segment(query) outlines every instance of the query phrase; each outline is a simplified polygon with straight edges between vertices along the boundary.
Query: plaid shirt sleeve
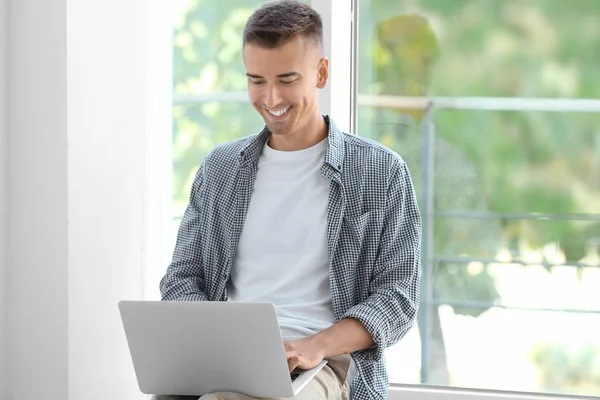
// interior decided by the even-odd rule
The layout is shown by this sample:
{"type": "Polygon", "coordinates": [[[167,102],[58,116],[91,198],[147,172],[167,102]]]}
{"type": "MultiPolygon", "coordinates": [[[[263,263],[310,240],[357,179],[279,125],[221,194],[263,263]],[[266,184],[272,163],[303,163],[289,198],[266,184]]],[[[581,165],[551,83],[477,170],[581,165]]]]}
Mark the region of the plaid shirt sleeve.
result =
{"type": "Polygon", "coordinates": [[[388,186],[387,194],[384,226],[381,234],[379,251],[369,289],[370,296],[367,300],[352,307],[345,313],[344,318],[353,318],[360,321],[373,338],[374,344],[371,348],[354,353],[356,359],[365,362],[376,362],[382,359],[385,348],[393,345],[399,341],[413,325],[419,307],[420,289],[420,276],[421,220],[413,185],[406,165],[403,161],[394,163],[388,186]]]}
{"type": "Polygon", "coordinates": [[[188,206],[181,222],[172,260],[165,275],[160,282],[160,290],[162,294],[162,300],[191,301],[205,301],[207,298],[204,287],[204,275],[202,265],[201,249],[202,231],[201,226],[202,216],[201,197],[203,193],[205,177],[205,162],[203,162],[197,172],[191,190],[190,200],[188,206]]]}

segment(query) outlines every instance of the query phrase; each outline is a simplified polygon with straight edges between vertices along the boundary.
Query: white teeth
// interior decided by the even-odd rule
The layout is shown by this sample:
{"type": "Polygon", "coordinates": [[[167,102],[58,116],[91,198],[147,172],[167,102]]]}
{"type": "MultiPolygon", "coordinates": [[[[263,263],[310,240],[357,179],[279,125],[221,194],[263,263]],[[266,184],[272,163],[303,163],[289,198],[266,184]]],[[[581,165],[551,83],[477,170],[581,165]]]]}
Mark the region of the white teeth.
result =
{"type": "Polygon", "coordinates": [[[275,116],[281,116],[286,113],[289,109],[289,106],[288,108],[276,111],[268,110],[269,112],[270,113],[275,116]]]}

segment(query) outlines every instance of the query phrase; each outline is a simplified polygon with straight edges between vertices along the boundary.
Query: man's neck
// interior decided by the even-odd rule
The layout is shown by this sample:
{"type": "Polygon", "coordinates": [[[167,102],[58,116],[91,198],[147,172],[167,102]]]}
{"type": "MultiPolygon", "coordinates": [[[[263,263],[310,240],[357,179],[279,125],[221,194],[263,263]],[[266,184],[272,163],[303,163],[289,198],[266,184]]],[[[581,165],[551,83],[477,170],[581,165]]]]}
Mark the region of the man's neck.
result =
{"type": "Polygon", "coordinates": [[[319,143],[327,137],[328,131],[327,123],[320,113],[316,117],[311,120],[308,124],[297,131],[290,134],[275,135],[271,134],[269,141],[269,146],[275,150],[284,151],[296,151],[309,148],[319,143]]]}

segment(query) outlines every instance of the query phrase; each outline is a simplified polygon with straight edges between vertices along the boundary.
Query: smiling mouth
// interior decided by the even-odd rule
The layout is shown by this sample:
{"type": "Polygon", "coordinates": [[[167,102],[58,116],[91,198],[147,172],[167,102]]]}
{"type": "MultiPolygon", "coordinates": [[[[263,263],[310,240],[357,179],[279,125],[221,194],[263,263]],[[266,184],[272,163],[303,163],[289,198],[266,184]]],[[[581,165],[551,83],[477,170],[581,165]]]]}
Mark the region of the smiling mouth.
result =
{"type": "Polygon", "coordinates": [[[267,112],[269,114],[275,117],[281,117],[285,115],[291,108],[291,106],[288,106],[288,107],[275,110],[265,109],[267,112]]]}

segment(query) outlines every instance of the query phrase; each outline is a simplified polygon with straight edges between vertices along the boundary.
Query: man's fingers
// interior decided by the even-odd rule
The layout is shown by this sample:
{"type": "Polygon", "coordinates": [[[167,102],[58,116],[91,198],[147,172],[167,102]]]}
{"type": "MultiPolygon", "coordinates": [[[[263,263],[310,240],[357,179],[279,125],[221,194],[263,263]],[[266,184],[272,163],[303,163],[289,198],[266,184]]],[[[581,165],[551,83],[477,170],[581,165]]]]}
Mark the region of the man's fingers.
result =
{"type": "Polygon", "coordinates": [[[297,355],[295,353],[294,351],[290,349],[286,349],[285,354],[286,352],[286,359],[289,360],[293,357],[297,355]]]}

